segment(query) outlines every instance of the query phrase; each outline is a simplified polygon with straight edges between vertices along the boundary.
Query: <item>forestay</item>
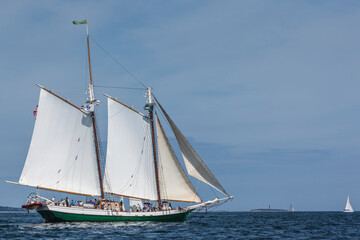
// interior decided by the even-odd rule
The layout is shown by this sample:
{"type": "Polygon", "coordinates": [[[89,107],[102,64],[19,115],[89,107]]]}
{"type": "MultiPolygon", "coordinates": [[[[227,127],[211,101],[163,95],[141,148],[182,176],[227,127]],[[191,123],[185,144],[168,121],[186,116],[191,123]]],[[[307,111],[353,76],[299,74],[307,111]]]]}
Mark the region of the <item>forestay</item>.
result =
{"type": "Polygon", "coordinates": [[[188,174],[208,184],[218,190],[222,192],[229,197],[224,188],[220,184],[201,159],[184,136],[180,131],[172,120],[159,103],[157,102],[169,123],[173,131],[181,150],[182,154],[188,174]]]}
{"type": "Polygon", "coordinates": [[[168,140],[157,116],[155,116],[156,120],[157,139],[158,147],[158,158],[160,175],[162,179],[160,182],[160,189],[161,199],[168,200],[176,201],[197,202],[201,202],[201,200],[182,168],[168,140]]]}
{"type": "Polygon", "coordinates": [[[148,118],[113,99],[108,98],[108,130],[107,153],[106,168],[108,177],[111,187],[111,193],[119,195],[151,200],[157,200],[154,164],[152,143],[151,140],[150,123],[148,118]]]}
{"type": "Polygon", "coordinates": [[[93,133],[92,117],[74,106],[41,88],[37,116],[30,146],[24,167],[18,184],[20,184],[79,194],[99,196],[100,190],[93,133]]]}

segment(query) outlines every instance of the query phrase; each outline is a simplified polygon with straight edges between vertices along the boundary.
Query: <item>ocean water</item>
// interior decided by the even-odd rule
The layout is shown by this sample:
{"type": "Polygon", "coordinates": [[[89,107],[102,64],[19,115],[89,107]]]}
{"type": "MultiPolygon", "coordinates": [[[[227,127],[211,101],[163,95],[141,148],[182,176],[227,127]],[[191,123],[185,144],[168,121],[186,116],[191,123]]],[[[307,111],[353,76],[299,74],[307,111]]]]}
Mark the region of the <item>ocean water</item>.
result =
{"type": "Polygon", "coordinates": [[[178,223],[136,222],[94,223],[44,223],[44,221],[37,212],[4,211],[0,211],[0,239],[114,239],[233,239],[360,239],[360,212],[349,214],[338,212],[302,212],[268,213],[233,212],[224,212],[192,213],[186,222],[178,223]]]}

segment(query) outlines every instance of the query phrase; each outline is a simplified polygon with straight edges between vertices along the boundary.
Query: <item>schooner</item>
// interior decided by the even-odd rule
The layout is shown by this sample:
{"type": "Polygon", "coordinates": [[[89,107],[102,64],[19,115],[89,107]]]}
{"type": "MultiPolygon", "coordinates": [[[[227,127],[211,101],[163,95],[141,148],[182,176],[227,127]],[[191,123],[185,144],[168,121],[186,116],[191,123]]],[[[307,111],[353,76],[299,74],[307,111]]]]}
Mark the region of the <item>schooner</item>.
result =
{"type": "Polygon", "coordinates": [[[95,97],[91,69],[88,26],[86,20],[80,22],[74,21],[73,24],[86,24],[88,57],[90,83],[88,89],[88,98],[84,107],[79,107],[39,84],[40,93],[35,124],[31,141],[24,167],[18,182],[6,182],[48,190],[92,197],[100,200],[98,206],[88,203],[69,207],[63,204],[58,204],[37,194],[29,195],[27,203],[22,206],[27,209],[34,209],[48,222],[75,221],[184,221],[191,212],[195,210],[221,204],[233,198],[225,190],[198,155],[156,98],[151,92],[151,88],[147,88],[147,101],[144,107],[146,114],[140,112],[111,96],[104,94],[107,98],[108,116],[108,125],[106,163],[103,167],[101,163],[95,107],[99,102],[95,97]],[[187,175],[194,177],[222,193],[225,197],[203,202],[187,175]],[[185,173],[175,153],[159,120],[157,112],[163,114],[175,136],[181,151],[188,175],[185,173]],[[124,207],[123,197],[130,199],[130,206],[136,203],[149,205],[151,201],[154,207],[138,211],[130,211],[124,207]],[[185,202],[194,204],[186,207],[172,208],[168,201],[185,202]],[[114,198],[122,198],[116,202],[114,198]]]}

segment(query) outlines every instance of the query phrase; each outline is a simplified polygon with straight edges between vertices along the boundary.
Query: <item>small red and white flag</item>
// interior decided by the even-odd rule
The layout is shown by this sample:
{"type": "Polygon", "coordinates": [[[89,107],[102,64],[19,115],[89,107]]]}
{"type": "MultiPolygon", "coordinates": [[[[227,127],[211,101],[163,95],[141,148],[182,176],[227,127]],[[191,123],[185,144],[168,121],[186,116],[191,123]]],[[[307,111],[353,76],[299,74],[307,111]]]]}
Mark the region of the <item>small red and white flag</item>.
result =
{"type": "Polygon", "coordinates": [[[37,105],[33,112],[33,115],[36,120],[38,108],[38,105],[37,105]]]}

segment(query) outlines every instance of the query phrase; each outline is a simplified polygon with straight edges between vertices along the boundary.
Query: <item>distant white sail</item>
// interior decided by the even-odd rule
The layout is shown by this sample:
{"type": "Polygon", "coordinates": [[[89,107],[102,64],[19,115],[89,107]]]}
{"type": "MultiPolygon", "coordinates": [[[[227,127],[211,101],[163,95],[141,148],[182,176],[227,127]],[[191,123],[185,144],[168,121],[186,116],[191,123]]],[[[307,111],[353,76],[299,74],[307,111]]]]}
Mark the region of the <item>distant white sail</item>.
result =
{"type": "Polygon", "coordinates": [[[180,131],[172,120],[162,107],[158,101],[158,104],[164,114],[170,125],[173,131],[181,150],[182,154],[187,170],[188,174],[208,184],[228,196],[229,196],[224,189],[217,180],[197,154],[185,137],[180,131]]]}
{"type": "Polygon", "coordinates": [[[162,181],[160,181],[160,190],[161,199],[175,201],[201,202],[201,200],[182,168],[172,148],[158,119],[157,115],[155,115],[156,123],[157,138],[158,150],[159,174],[162,178],[162,181]]]}
{"type": "Polygon", "coordinates": [[[95,149],[92,117],[68,103],[43,89],[41,89],[36,121],[30,146],[24,167],[19,180],[19,184],[50,189],[52,190],[69,192],[79,194],[98,196],[100,195],[100,188],[95,149]]]}
{"type": "Polygon", "coordinates": [[[148,118],[109,97],[108,99],[108,133],[106,166],[107,176],[111,186],[111,193],[119,195],[150,200],[157,200],[157,194],[155,176],[153,152],[150,126],[150,122],[148,118]]]}
{"type": "Polygon", "coordinates": [[[292,212],[296,211],[295,210],[292,204],[291,203],[289,211],[292,212]]]}
{"type": "Polygon", "coordinates": [[[349,196],[348,196],[345,208],[343,211],[344,212],[354,212],[354,211],[350,203],[349,196]]]}

